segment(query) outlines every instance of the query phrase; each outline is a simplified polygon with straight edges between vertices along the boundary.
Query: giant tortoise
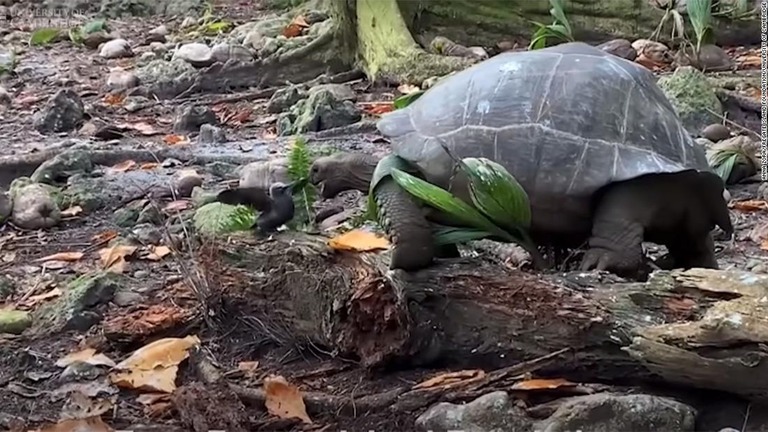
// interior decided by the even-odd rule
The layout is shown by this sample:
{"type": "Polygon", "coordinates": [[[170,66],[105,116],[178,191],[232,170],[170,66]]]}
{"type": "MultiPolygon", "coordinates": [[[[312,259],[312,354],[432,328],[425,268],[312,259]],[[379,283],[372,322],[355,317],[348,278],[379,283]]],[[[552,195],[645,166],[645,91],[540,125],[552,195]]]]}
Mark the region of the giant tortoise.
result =
{"type": "MultiPolygon", "coordinates": [[[[721,180],[709,167],[704,151],[685,131],[675,111],[647,68],[576,41],[534,51],[503,53],[446,78],[406,108],[384,115],[376,127],[390,140],[394,154],[409,162],[417,174],[431,183],[448,189],[471,204],[465,179],[456,174],[456,165],[446,148],[456,157],[485,157],[502,165],[515,177],[528,194],[532,215],[530,233],[535,244],[566,247],[588,246],[581,263],[581,270],[599,269],[631,277],[644,267],[643,241],[666,245],[675,267],[717,268],[712,231],[717,225],[730,235],[733,230],[721,180]]],[[[397,185],[391,176],[377,174],[370,189],[379,207],[381,221],[392,240],[391,268],[414,270],[429,266],[436,254],[429,223],[420,204],[397,185]]],[[[321,196],[328,198],[350,188],[367,192],[379,160],[364,154],[342,153],[317,159],[311,168],[310,181],[321,188],[321,196]]]]}

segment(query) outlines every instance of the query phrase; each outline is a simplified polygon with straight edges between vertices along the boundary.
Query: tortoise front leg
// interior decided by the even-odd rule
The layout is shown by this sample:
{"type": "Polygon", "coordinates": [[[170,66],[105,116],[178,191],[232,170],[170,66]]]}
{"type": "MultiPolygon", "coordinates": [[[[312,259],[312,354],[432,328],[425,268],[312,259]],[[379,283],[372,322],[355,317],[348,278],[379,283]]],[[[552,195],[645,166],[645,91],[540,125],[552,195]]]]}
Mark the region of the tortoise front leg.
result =
{"type": "Polygon", "coordinates": [[[390,268],[408,271],[414,271],[430,266],[435,255],[435,248],[430,224],[425,217],[422,209],[415,199],[397,184],[391,176],[383,179],[374,189],[373,196],[378,208],[379,222],[384,228],[389,236],[392,246],[390,268]]]}

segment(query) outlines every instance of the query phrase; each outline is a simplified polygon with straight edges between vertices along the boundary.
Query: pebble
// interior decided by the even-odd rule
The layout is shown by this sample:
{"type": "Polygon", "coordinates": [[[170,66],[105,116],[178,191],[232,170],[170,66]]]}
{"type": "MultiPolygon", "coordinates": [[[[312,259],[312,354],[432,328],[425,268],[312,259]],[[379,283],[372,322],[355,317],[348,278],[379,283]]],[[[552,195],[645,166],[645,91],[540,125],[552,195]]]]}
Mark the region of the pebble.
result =
{"type": "Polygon", "coordinates": [[[702,133],[702,137],[707,139],[715,143],[730,138],[730,130],[725,126],[719,123],[715,123],[708,126],[703,129],[702,133]]]}
{"type": "Polygon", "coordinates": [[[151,52],[158,54],[165,54],[168,50],[165,43],[159,42],[151,42],[149,45],[151,52]]]}
{"type": "Polygon", "coordinates": [[[186,28],[191,27],[197,25],[197,19],[193,17],[189,16],[182,21],[181,28],[186,28]]]}
{"type": "Polygon", "coordinates": [[[129,43],[124,39],[115,39],[107,42],[103,45],[100,51],[100,56],[104,58],[111,59],[119,58],[130,57],[134,55],[129,43]]]}
{"type": "Polygon", "coordinates": [[[662,43],[645,39],[638,39],[633,42],[632,45],[636,52],[638,57],[642,56],[656,63],[668,64],[672,62],[673,60],[672,56],[668,47],[662,43]]]}
{"type": "Polygon", "coordinates": [[[139,79],[134,73],[116,68],[111,71],[107,79],[106,86],[108,90],[125,90],[139,86],[139,79]]]}
{"type": "Polygon", "coordinates": [[[169,32],[167,26],[163,24],[149,31],[149,35],[167,36],[169,32]]]}
{"type": "Polygon", "coordinates": [[[212,50],[208,45],[196,42],[182,45],[176,51],[173,56],[173,59],[180,59],[185,61],[196,67],[203,67],[210,66],[214,61],[212,57],[212,50]]]}

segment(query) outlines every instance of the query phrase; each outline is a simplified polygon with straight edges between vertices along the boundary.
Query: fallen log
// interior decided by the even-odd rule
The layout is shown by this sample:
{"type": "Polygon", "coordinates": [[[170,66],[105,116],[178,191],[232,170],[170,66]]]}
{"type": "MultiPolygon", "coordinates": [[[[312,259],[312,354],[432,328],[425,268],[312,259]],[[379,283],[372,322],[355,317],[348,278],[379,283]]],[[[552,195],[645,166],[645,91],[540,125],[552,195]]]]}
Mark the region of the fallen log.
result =
{"type": "Polygon", "coordinates": [[[768,294],[768,275],[699,269],[655,273],[647,283],[624,282],[612,276],[574,273],[558,275],[536,275],[477,259],[441,260],[431,268],[412,274],[388,270],[388,253],[350,253],[330,250],[323,237],[285,232],[266,242],[244,237],[214,247],[220,261],[206,269],[222,283],[231,285],[226,295],[241,295],[251,307],[225,313],[255,316],[260,322],[277,324],[294,338],[321,346],[338,355],[357,357],[368,368],[427,366],[501,368],[570,347],[556,361],[538,372],[591,382],[672,384],[731,392],[753,400],[768,397],[768,366],[762,361],[766,354],[762,344],[768,339],[768,323],[764,300],[768,294]]]}

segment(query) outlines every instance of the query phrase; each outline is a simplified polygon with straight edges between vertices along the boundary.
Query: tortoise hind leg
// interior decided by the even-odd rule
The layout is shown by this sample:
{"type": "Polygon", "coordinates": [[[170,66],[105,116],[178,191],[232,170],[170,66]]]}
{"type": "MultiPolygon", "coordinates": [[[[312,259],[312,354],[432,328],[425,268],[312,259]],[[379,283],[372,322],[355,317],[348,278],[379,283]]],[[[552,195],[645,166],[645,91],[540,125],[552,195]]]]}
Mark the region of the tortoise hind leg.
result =
{"type": "Polygon", "coordinates": [[[694,268],[703,268],[718,269],[719,267],[714,251],[714,243],[711,233],[706,233],[695,238],[688,235],[679,237],[665,244],[674,262],[674,268],[681,268],[685,269],[694,268]]]}
{"type": "Polygon", "coordinates": [[[424,216],[421,206],[390,177],[382,179],[373,192],[374,197],[379,211],[379,222],[385,229],[390,237],[392,245],[390,268],[408,271],[414,271],[430,266],[435,255],[435,248],[430,224],[424,216]]]}

